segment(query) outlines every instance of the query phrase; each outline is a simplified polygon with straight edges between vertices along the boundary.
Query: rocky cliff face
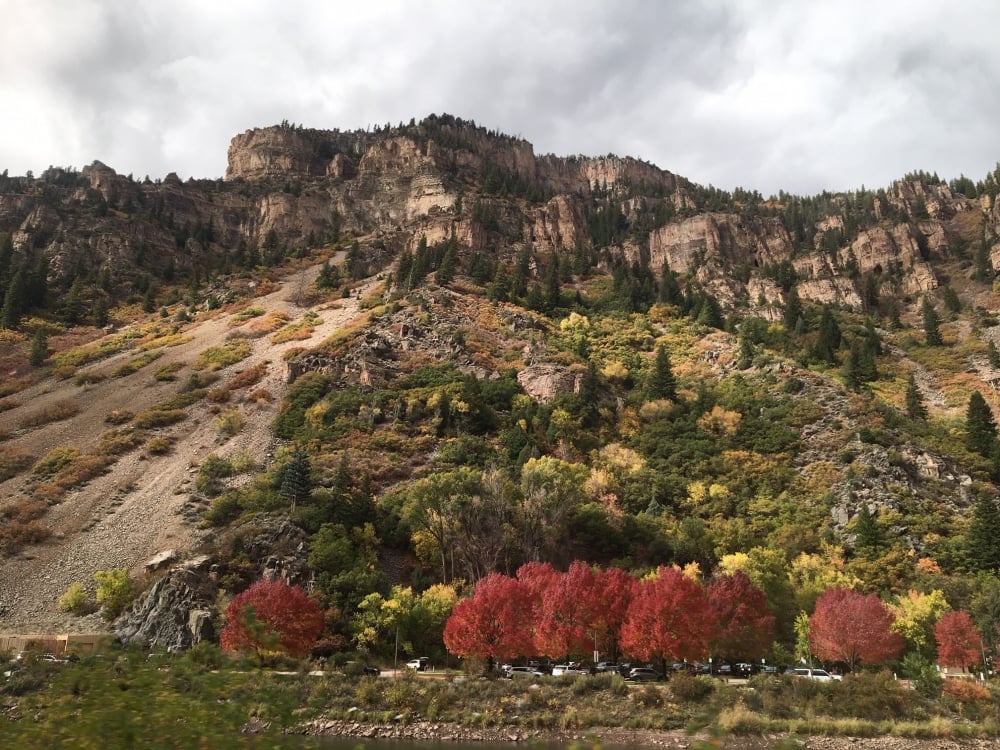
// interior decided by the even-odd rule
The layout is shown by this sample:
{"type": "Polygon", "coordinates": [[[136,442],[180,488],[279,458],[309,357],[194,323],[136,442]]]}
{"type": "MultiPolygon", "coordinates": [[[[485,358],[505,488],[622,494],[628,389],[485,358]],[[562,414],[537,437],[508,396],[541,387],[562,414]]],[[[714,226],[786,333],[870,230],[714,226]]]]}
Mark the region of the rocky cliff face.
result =
{"type": "Polygon", "coordinates": [[[232,138],[225,181],[167,179],[138,182],[97,161],[78,173],[52,168],[39,178],[0,178],[0,232],[11,233],[15,252],[25,257],[41,254],[47,258],[50,283],[67,284],[78,274],[106,274],[113,291],[129,288],[137,276],[198,273],[231,261],[255,263],[325,242],[337,235],[374,236],[361,250],[381,260],[405,247],[414,248],[422,235],[431,243],[455,236],[464,250],[489,251],[507,263],[522,246],[543,254],[593,247],[604,251],[603,257],[648,265],[655,277],[666,267],[715,294],[722,306],[745,305],[771,316],[766,307],[782,304],[785,294],[771,276],[779,263],[793,266],[797,292],[803,300],[859,308],[874,285],[880,295],[920,295],[940,285],[936,263],[971,256],[972,248],[986,237],[991,263],[1000,266],[1000,208],[989,194],[973,200],[940,182],[908,178],[871,197],[868,219],[848,227],[849,198],[835,197],[828,212],[795,232],[777,200],[747,211],[737,202],[721,210],[704,196],[712,194],[665,170],[633,158],[536,156],[531,144],[446,115],[372,131],[313,130],[287,125],[249,130],[232,138]],[[600,246],[592,233],[595,214],[616,206],[626,224],[625,235],[600,246]],[[650,223],[649,210],[662,212],[650,223]],[[493,218],[483,219],[483,206],[493,218]]]}

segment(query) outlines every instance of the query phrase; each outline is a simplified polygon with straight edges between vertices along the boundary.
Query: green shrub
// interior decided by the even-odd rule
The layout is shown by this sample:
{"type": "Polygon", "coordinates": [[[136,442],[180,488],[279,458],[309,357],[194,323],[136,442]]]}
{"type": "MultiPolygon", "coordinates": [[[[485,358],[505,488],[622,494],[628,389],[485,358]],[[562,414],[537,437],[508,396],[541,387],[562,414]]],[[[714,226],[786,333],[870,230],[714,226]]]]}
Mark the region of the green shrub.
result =
{"type": "Polygon", "coordinates": [[[171,362],[159,368],[155,374],[154,379],[161,382],[168,382],[176,380],[176,373],[185,366],[180,362],[171,362]]]}
{"type": "Polygon", "coordinates": [[[239,493],[235,492],[226,492],[215,498],[208,509],[203,512],[202,517],[205,525],[213,527],[223,527],[235,520],[241,515],[242,509],[239,493]]]}
{"type": "Polygon", "coordinates": [[[47,477],[53,476],[62,469],[70,464],[74,459],[80,455],[80,451],[75,448],[62,447],[64,448],[54,448],[44,457],[36,463],[32,469],[32,473],[38,476],[47,477]]]}
{"type": "Polygon", "coordinates": [[[714,692],[716,686],[714,681],[711,677],[691,675],[683,672],[671,676],[670,688],[673,695],[680,701],[699,702],[714,692]]]}
{"type": "Polygon", "coordinates": [[[81,582],[74,582],[68,587],[66,591],[58,600],[57,605],[60,610],[66,612],[80,616],[92,613],[96,608],[81,582]]]}
{"type": "Polygon", "coordinates": [[[127,568],[96,571],[94,578],[97,583],[96,601],[102,607],[103,615],[109,621],[114,620],[131,602],[134,596],[132,581],[127,568]]]}

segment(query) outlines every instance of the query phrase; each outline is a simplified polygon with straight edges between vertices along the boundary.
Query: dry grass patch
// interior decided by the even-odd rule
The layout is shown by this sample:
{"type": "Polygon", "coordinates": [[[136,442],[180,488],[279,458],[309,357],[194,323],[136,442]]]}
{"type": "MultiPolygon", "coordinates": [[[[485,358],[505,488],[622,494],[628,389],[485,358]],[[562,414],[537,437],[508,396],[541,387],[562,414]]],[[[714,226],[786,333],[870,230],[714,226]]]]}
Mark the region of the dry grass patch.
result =
{"type": "Polygon", "coordinates": [[[134,419],[134,424],[137,428],[144,429],[152,429],[169,426],[182,421],[188,417],[187,412],[182,408],[163,408],[155,407],[138,414],[134,419]]]}
{"type": "Polygon", "coordinates": [[[178,346],[190,342],[193,337],[176,332],[165,335],[156,337],[144,343],[137,348],[141,351],[147,351],[159,348],[169,348],[178,346]]]}
{"type": "Polygon", "coordinates": [[[145,451],[148,455],[157,456],[169,454],[173,449],[175,439],[170,436],[161,436],[152,438],[148,441],[145,447],[145,451]]]}
{"type": "Polygon", "coordinates": [[[21,498],[5,506],[0,512],[0,552],[9,555],[15,553],[27,544],[35,544],[45,540],[51,535],[51,529],[38,521],[47,511],[47,503],[36,499],[21,498]]]}
{"type": "Polygon", "coordinates": [[[112,355],[129,348],[133,345],[138,332],[126,332],[54,354],[51,359],[56,368],[69,367],[78,368],[89,363],[112,355]]]}
{"type": "Polygon", "coordinates": [[[154,380],[161,382],[171,382],[176,380],[176,373],[184,367],[183,362],[171,362],[159,368],[154,376],[154,380]]]}
{"type": "Polygon", "coordinates": [[[44,477],[51,477],[67,466],[81,454],[78,449],[70,447],[60,447],[53,449],[35,464],[32,469],[32,473],[37,476],[44,477]]]}
{"type": "Polygon", "coordinates": [[[7,411],[19,407],[21,404],[15,400],[7,398],[2,398],[4,399],[0,399],[0,412],[7,411]]]}
{"type": "Polygon", "coordinates": [[[267,373],[269,363],[265,361],[260,363],[237,374],[229,380],[225,387],[231,391],[249,387],[258,383],[267,373]]]}
{"type": "Polygon", "coordinates": [[[315,326],[322,323],[322,318],[314,312],[310,311],[300,320],[294,323],[288,325],[275,333],[270,338],[271,342],[275,344],[285,343],[291,341],[297,341],[306,340],[311,337],[315,330],[315,326]]]}
{"type": "Polygon", "coordinates": [[[264,308],[257,306],[251,306],[233,314],[228,324],[231,327],[236,327],[241,325],[252,318],[263,316],[265,312],[264,308]]]}
{"type": "Polygon", "coordinates": [[[116,425],[124,424],[130,422],[135,416],[133,412],[126,410],[114,410],[106,415],[104,420],[107,424],[116,425]]]}
{"type": "Polygon", "coordinates": [[[247,334],[252,337],[257,338],[273,333],[281,328],[286,324],[290,317],[285,311],[272,311],[262,318],[254,321],[247,329],[247,334]]]}
{"type": "Polygon", "coordinates": [[[142,440],[142,436],[138,433],[130,429],[113,429],[102,433],[98,440],[96,452],[102,455],[109,456],[115,456],[129,451],[138,446],[142,440]]]}
{"type": "Polygon", "coordinates": [[[149,351],[138,356],[121,365],[113,373],[114,377],[124,377],[135,373],[158,359],[163,355],[163,351],[149,351]]]}
{"type": "Polygon", "coordinates": [[[240,340],[233,340],[222,346],[212,347],[203,351],[193,367],[197,370],[207,369],[217,371],[243,360],[251,354],[251,346],[248,342],[240,340]]]}
{"type": "Polygon", "coordinates": [[[80,407],[73,401],[68,399],[59,401],[41,410],[26,415],[18,422],[18,426],[23,429],[39,427],[51,423],[67,419],[79,413],[80,407]]]}
{"type": "Polygon", "coordinates": [[[35,458],[32,454],[12,447],[0,447],[0,482],[5,481],[23,472],[33,465],[35,458]]]}
{"type": "Polygon", "coordinates": [[[34,494],[39,497],[52,502],[59,500],[68,490],[77,488],[103,473],[107,466],[113,462],[108,456],[88,455],[77,456],[54,475],[50,481],[37,485],[34,489],[34,494]]]}
{"type": "Polygon", "coordinates": [[[84,386],[96,384],[102,382],[107,379],[107,375],[93,371],[86,371],[81,373],[77,373],[74,381],[77,386],[84,386]]]}

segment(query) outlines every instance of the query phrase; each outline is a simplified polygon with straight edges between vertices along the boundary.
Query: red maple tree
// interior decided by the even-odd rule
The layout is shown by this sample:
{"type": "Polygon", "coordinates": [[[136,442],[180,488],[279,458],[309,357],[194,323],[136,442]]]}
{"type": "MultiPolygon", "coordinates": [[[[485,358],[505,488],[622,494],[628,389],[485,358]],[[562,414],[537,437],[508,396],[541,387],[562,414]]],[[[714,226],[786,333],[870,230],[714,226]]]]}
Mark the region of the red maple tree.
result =
{"type": "Polygon", "coordinates": [[[626,620],[637,582],[635,578],[619,568],[611,567],[597,574],[595,582],[598,590],[598,599],[601,605],[597,620],[594,624],[598,634],[599,644],[612,655],[612,660],[616,660],[619,635],[626,620]]]}
{"type": "Polygon", "coordinates": [[[554,579],[541,594],[541,609],[535,632],[536,651],[540,655],[559,658],[585,654],[592,648],[596,635],[595,628],[600,616],[602,604],[598,597],[600,593],[594,573],[588,565],[581,561],[574,561],[567,572],[554,579]]]}
{"type": "Polygon", "coordinates": [[[317,602],[309,598],[301,588],[277,580],[257,582],[235,597],[225,611],[226,625],[219,637],[224,650],[240,653],[255,653],[260,656],[270,652],[283,652],[296,657],[306,656],[324,628],[324,613],[317,602]]]}
{"type": "Polygon", "coordinates": [[[495,659],[510,659],[533,652],[533,639],[530,616],[532,597],[529,588],[521,581],[495,573],[477,581],[473,596],[457,603],[446,622],[443,635],[445,645],[450,653],[463,657],[472,656],[486,658],[491,669],[495,659]]]}
{"type": "Polygon", "coordinates": [[[903,636],[890,630],[894,617],[876,594],[865,595],[846,588],[835,587],[825,591],[817,600],[814,612],[810,619],[809,643],[813,653],[821,659],[846,663],[852,672],[859,663],[879,664],[900,654],[905,646],[903,636]]]}
{"type": "Polygon", "coordinates": [[[944,613],[935,625],[934,632],[938,654],[938,662],[945,667],[965,668],[979,661],[983,646],[982,639],[969,613],[963,610],[944,613]]]}
{"type": "Polygon", "coordinates": [[[640,581],[636,587],[621,633],[621,645],[626,652],[647,660],[697,660],[708,656],[710,643],[715,637],[714,613],[701,586],[674,568],[660,567],[655,578],[640,581]]]}
{"type": "Polygon", "coordinates": [[[765,657],[772,648],[775,628],[775,618],[768,608],[766,595],[752,583],[744,571],[738,570],[733,574],[717,578],[708,585],[706,593],[715,615],[718,631],[712,646],[713,653],[724,659],[744,658],[757,659],[765,657]]]}

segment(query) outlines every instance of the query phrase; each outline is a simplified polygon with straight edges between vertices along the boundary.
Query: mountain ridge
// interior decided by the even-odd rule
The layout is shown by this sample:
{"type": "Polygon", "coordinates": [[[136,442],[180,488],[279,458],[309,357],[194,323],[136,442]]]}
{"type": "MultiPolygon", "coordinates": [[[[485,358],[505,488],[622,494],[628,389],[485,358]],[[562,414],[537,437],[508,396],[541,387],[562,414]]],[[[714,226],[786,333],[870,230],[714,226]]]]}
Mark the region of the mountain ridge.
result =
{"type": "MultiPolygon", "coordinates": [[[[931,563],[951,575],[968,567],[959,544],[978,498],[996,495],[989,458],[962,448],[963,413],[970,391],[992,394],[1000,377],[988,347],[1000,342],[994,286],[998,219],[996,174],[977,185],[915,173],[883,190],[803,197],[716,191],[629,157],[536,157],[530,143],[445,116],[372,132],[311,131],[286,124],[239,133],[231,142],[227,180],[134,181],[97,162],[80,171],[51,169],[37,179],[0,177],[0,285],[15,304],[0,354],[8,378],[0,421],[5,522],[26,531],[55,522],[56,535],[12,546],[1,571],[21,589],[0,594],[0,623],[95,626],[57,613],[54,593],[91,572],[50,559],[35,588],[31,568],[52,550],[70,551],[83,524],[57,526],[74,502],[89,512],[147,514],[164,488],[178,495],[164,506],[190,506],[179,547],[194,549],[199,518],[221,527],[242,514],[285,512],[282,476],[294,446],[315,461],[315,497],[324,499],[346,480],[351,500],[376,520],[381,540],[407,560],[395,577],[429,575],[428,542],[405,511],[413,483],[497,456],[515,483],[527,462],[547,458],[589,475],[565,528],[554,561],[575,553],[604,563],[627,558],[635,566],[699,563],[707,575],[716,561],[765,540],[792,562],[837,544],[872,587],[914,584],[931,563]],[[878,566],[856,551],[855,531],[861,506],[875,510],[892,541],[878,566]],[[671,395],[649,392],[658,349],[669,349],[681,388],[671,395]],[[75,403],[79,413],[30,425],[35,397],[75,403]],[[100,390],[120,392],[132,416],[90,413],[86,401],[100,390]],[[906,413],[905,378],[912,373],[930,416],[927,427],[906,413]],[[172,461],[171,489],[122,468],[172,461]],[[924,301],[941,311],[942,347],[926,346],[924,301]],[[43,331],[50,345],[40,364],[29,363],[29,336],[43,331]],[[826,314],[838,322],[836,343],[819,346],[826,314]],[[93,474],[62,487],[82,458],[90,457],[93,474]],[[235,411],[244,422],[231,436],[215,423],[235,411]],[[253,444],[253,468],[234,468],[247,442],[253,444]],[[240,384],[264,364],[257,391],[240,384]],[[18,272],[35,284],[12,294],[18,272]],[[349,481],[336,470],[353,460],[349,481]],[[798,519],[787,508],[802,497],[798,519]]],[[[230,588],[264,570],[236,565],[237,553],[213,550],[230,588]]],[[[105,563],[137,569],[169,541],[159,537],[105,563]]],[[[508,560],[538,555],[506,540],[508,560]]],[[[321,570],[315,582],[333,600],[339,595],[321,570]]],[[[296,511],[320,513],[314,497],[296,511]]],[[[319,521],[295,517],[314,533],[319,521]]]]}

